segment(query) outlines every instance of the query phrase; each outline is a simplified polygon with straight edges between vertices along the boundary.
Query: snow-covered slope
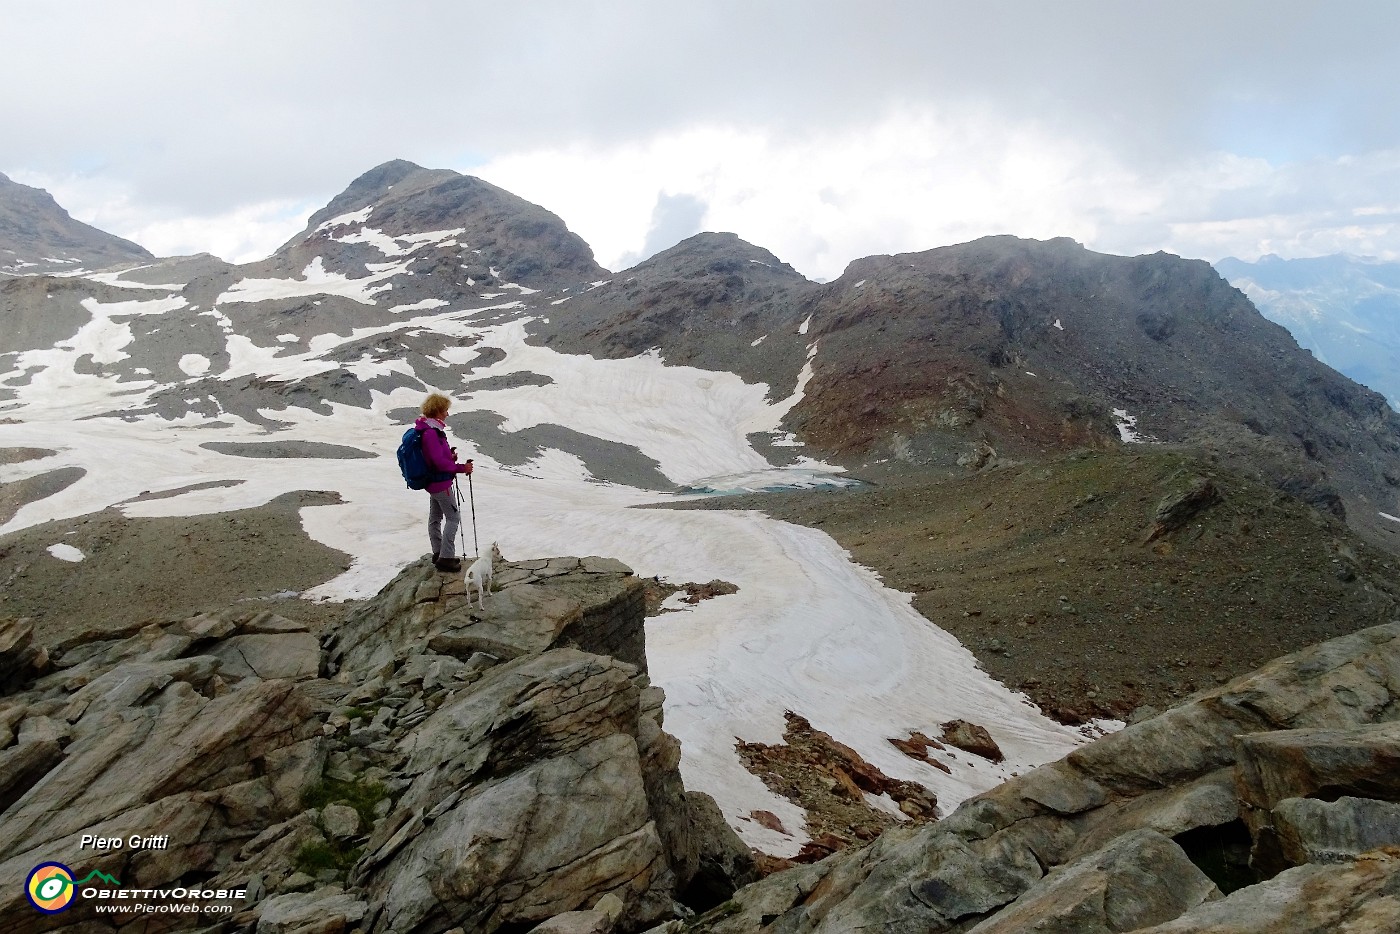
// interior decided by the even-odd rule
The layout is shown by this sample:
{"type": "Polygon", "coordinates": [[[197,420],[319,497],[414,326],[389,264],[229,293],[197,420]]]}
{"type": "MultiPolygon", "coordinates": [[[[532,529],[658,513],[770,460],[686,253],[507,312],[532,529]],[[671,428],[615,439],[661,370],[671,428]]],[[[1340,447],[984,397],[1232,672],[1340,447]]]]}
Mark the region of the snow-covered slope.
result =
{"type": "Polygon", "coordinates": [[[747,840],[777,854],[793,854],[803,841],[745,819],[753,809],[773,811],[789,829],[802,826],[796,806],[775,796],[739,763],[734,740],[779,742],[785,709],[798,712],[893,776],[922,782],[937,793],[944,810],[1025,767],[1059,757],[1082,739],[985,675],[967,650],[909,609],[909,596],[888,590],[825,535],[748,513],[632,509],[680,496],[679,489],[841,482],[840,470],[803,456],[779,425],[801,396],[811,367],[781,386],[751,381],[729,372],[669,364],[659,353],[601,360],[531,343],[526,337],[569,307],[559,300],[598,285],[600,275],[539,208],[512,219],[493,193],[487,215],[455,198],[473,186],[393,165],[273,257],[238,269],[207,259],[160,262],[135,274],[30,279],[0,289],[0,314],[15,326],[0,332],[0,445],[58,450],[53,456],[0,468],[0,483],[73,466],[85,471],[80,480],[19,510],[0,534],[115,506],[127,515],[190,515],[254,506],[297,488],[335,490],[343,502],[303,510],[307,534],[355,557],[349,570],[305,597],[332,600],[370,595],[424,550],[423,495],[403,488],[393,456],[398,436],[428,389],[457,399],[450,424],[478,462],[473,489],[482,542],[497,541],[508,556],[591,554],[618,556],[644,575],[734,582],[740,591],[649,622],[652,677],[668,692],[667,728],[682,739],[686,784],[713,794],[747,840]],[[948,774],[902,755],[886,741],[957,717],[988,728],[1008,757],[1000,766],[961,756],[948,774]],[[272,457],[287,440],[333,445],[355,457],[272,457]],[[780,468],[759,452],[775,441],[796,457],[780,468]],[[415,178],[411,213],[393,192],[415,178]]]}

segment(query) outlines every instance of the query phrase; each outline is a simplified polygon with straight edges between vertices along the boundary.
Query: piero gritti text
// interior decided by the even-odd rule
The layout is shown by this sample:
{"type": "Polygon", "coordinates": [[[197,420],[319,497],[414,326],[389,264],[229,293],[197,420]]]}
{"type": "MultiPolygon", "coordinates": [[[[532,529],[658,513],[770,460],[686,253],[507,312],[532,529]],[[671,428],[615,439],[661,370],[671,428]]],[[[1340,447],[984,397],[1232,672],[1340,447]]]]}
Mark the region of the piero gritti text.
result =
{"type": "Polygon", "coordinates": [[[106,837],[84,834],[80,839],[79,850],[92,849],[100,851],[125,849],[138,850],[166,850],[169,844],[169,835],[146,835],[134,834],[127,837],[106,837]]]}

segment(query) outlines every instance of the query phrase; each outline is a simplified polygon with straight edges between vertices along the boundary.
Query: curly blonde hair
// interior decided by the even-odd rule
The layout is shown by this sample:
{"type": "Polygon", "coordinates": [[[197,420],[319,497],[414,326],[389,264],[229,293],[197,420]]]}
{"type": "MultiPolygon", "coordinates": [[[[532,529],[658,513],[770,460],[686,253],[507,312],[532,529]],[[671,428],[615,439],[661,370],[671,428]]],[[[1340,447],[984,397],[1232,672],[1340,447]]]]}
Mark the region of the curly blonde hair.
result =
{"type": "Polygon", "coordinates": [[[432,393],[425,398],[420,407],[421,414],[426,417],[440,419],[447,414],[452,401],[444,395],[437,393],[432,393]]]}

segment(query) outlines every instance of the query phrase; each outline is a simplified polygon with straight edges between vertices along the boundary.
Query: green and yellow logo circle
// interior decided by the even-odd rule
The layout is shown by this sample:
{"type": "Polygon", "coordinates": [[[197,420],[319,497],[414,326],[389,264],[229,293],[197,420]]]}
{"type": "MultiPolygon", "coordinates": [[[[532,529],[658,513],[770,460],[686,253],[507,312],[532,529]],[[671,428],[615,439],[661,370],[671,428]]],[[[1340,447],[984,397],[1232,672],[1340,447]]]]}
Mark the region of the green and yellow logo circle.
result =
{"type": "Polygon", "coordinates": [[[54,862],[47,862],[36,867],[29,873],[26,883],[26,894],[31,903],[39,911],[52,914],[66,910],[71,904],[74,898],[75,890],[73,874],[67,866],[54,862]]]}

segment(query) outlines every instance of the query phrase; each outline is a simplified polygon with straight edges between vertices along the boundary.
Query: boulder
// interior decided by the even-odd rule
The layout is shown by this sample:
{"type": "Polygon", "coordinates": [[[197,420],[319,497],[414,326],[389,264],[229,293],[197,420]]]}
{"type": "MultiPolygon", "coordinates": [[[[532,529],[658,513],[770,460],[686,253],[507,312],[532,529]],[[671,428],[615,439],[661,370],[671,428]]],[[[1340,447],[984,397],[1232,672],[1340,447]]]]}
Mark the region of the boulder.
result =
{"type": "Polygon", "coordinates": [[[1400,856],[1384,853],[1341,866],[1309,865],[1289,869],[1273,879],[1243,888],[1220,900],[1206,902],[1174,920],[1138,930],[1135,934],[1324,934],[1391,934],[1400,929],[1400,856]]]}
{"type": "Polygon", "coordinates": [[[945,743],[994,762],[1002,762],[1004,757],[999,747],[985,728],[964,720],[954,720],[942,724],[941,740],[945,743]]]}
{"type": "Polygon", "coordinates": [[[437,619],[428,647],[433,652],[465,660],[475,652],[485,652],[500,658],[511,659],[545,651],[554,646],[564,629],[581,618],[581,609],[577,602],[540,585],[524,584],[487,595],[486,608],[480,615],[468,604],[437,619]]]}
{"type": "Polygon", "coordinates": [[[1147,829],[1123,834],[1104,849],[1056,869],[997,914],[972,928],[969,934],[1016,934],[1030,930],[1044,934],[1116,934],[1170,920],[1211,898],[1219,898],[1219,890],[1170,839],[1147,829]]]}
{"type": "Polygon", "coordinates": [[[63,758],[62,750],[57,740],[41,740],[21,744],[0,753],[0,814],[5,811],[26,793],[63,758]]]}
{"type": "Polygon", "coordinates": [[[0,894],[0,915],[21,907],[24,876],[34,864],[57,853],[77,854],[80,835],[112,837],[159,833],[170,837],[167,850],[119,850],[99,867],[130,885],[167,884],[191,872],[215,870],[267,826],[297,813],[304,785],[320,774],[320,725],[311,706],[289,682],[269,682],[210,700],[199,695],[185,682],[172,682],[147,705],[104,714],[89,710],[85,717],[100,717],[103,729],[92,729],[73,741],[63,758],[6,811],[0,830],[0,894]]]}
{"type": "Polygon", "coordinates": [[[327,835],[333,839],[342,839],[356,836],[360,830],[360,817],[354,808],[343,804],[332,804],[325,807],[321,813],[321,821],[327,835]]]}
{"type": "MultiPolygon", "coordinates": [[[[1271,732],[1239,737],[1236,782],[1243,815],[1255,840],[1250,860],[1260,871],[1271,874],[1297,862],[1312,847],[1296,836],[1297,827],[1291,828],[1286,844],[1274,820],[1274,809],[1284,799],[1316,797],[1328,800],[1343,796],[1400,800],[1400,723],[1393,722],[1340,729],[1303,729],[1271,732]]],[[[1293,817],[1322,817],[1304,805],[1290,807],[1293,817]]],[[[1343,834],[1337,844],[1345,850],[1350,835],[1338,828],[1343,834]]],[[[1311,825],[1309,829],[1324,832],[1324,827],[1311,825]]],[[[1317,841],[1317,846],[1327,848],[1326,841],[1317,841]]]]}
{"type": "Polygon", "coordinates": [[[1284,862],[1294,866],[1306,863],[1336,863],[1354,860],[1366,852],[1387,846],[1400,846],[1400,803],[1345,796],[1334,801],[1294,798],[1279,801],[1270,814],[1269,824],[1276,837],[1280,854],[1284,862]]]}
{"type": "Polygon", "coordinates": [[[261,632],[238,636],[222,641],[210,653],[222,663],[221,674],[227,677],[255,677],[267,680],[276,679],[304,680],[317,677],[320,666],[320,647],[316,637],[304,631],[261,632]]]}
{"type": "Polygon", "coordinates": [[[614,929],[616,922],[616,916],[611,916],[606,912],[595,908],[584,911],[567,912],[556,916],[531,929],[530,934],[610,934],[614,929]]]}
{"type": "Polygon", "coordinates": [[[1365,725],[1347,729],[1299,729],[1242,736],[1238,741],[1237,785],[1241,800],[1251,808],[1268,810],[1284,798],[1305,797],[1333,798],[1345,794],[1400,801],[1400,721],[1365,725]]]}
{"type": "Polygon", "coordinates": [[[400,750],[409,757],[403,771],[414,783],[400,802],[400,808],[427,807],[447,797],[480,772],[503,776],[529,763],[569,752],[592,741],[615,733],[635,733],[639,690],[632,680],[636,671],[620,662],[568,649],[558,649],[492,668],[471,688],[427,718],[400,742],[400,750]]]}
{"type": "MultiPolygon", "coordinates": [[[[1181,705],[1076,749],[1061,761],[1032,770],[962,804],[955,812],[933,825],[889,830],[863,849],[843,851],[812,866],[778,872],[736,893],[732,900],[689,924],[688,934],[740,934],[764,929],[793,934],[878,930],[927,934],[989,924],[1030,891],[1052,892],[1049,875],[1067,864],[1087,866],[1128,834],[1183,838],[1207,827],[1232,840],[1241,814],[1250,809],[1269,818],[1285,792],[1294,797],[1326,790],[1388,795],[1390,786],[1375,767],[1387,761],[1392,725],[1372,726],[1391,718],[1400,698],[1400,624],[1394,623],[1350,634],[1287,656],[1218,688],[1200,692],[1181,705]],[[1236,758],[1241,760],[1241,779],[1235,780],[1236,758]]],[[[1310,804],[1282,806],[1279,817],[1310,828],[1301,852],[1325,850],[1311,827],[1360,823],[1374,809],[1322,819],[1310,804]]],[[[1295,877],[1298,886],[1337,886],[1340,899],[1380,897],[1390,882],[1361,883],[1361,877],[1320,876],[1295,877]]],[[[1101,926],[1114,924],[1091,893],[1083,901],[1101,926]]],[[[1066,908],[1049,929],[1075,930],[1076,909],[1066,908]]],[[[1338,852],[1370,838],[1342,829],[1338,852]]],[[[1067,887],[1045,904],[1070,906],[1067,887]]],[[[1204,917],[1210,901],[1182,916],[1204,917]]],[[[1252,886],[1230,896],[1233,900],[1261,886],[1252,886]]],[[[1284,924],[1257,930],[1293,931],[1284,924]]],[[[1165,920],[1160,930],[1178,930],[1165,920]]]]}

